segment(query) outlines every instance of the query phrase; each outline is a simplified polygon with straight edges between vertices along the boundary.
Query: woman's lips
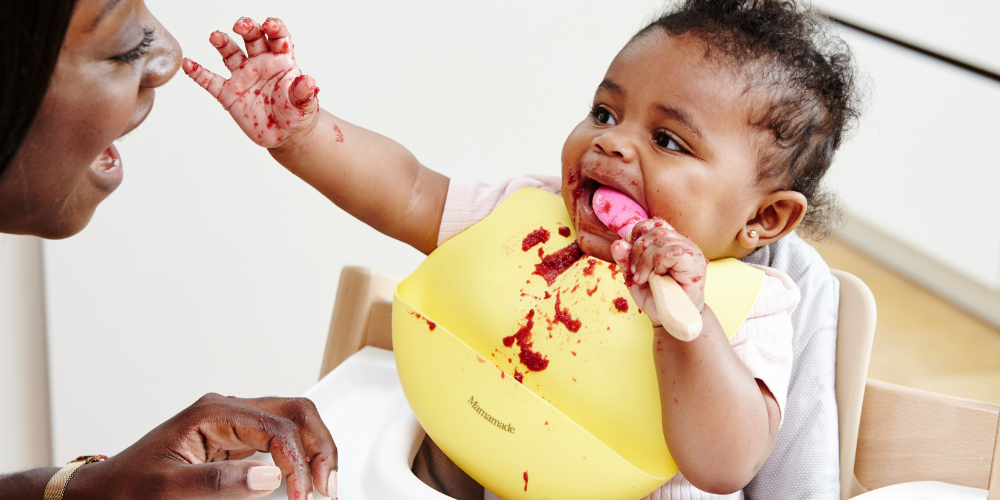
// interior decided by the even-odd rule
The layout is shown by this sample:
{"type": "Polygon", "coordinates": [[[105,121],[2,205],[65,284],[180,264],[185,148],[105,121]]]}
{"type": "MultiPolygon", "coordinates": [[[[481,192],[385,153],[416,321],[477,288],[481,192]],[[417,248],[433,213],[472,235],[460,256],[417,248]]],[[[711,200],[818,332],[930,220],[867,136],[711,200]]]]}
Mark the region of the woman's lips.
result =
{"type": "Polygon", "coordinates": [[[99,187],[109,192],[114,191],[121,183],[123,179],[123,167],[120,155],[115,145],[113,143],[91,163],[90,168],[99,187]]]}

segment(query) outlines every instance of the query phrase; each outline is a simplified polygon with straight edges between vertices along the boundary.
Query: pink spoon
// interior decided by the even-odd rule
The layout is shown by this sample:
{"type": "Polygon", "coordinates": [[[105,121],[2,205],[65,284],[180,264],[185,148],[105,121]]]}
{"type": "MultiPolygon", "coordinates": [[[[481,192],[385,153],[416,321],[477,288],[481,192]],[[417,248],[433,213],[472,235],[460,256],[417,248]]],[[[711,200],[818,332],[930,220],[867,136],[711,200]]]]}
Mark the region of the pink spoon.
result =
{"type": "MultiPolygon", "coordinates": [[[[690,299],[671,276],[651,273],[648,281],[656,306],[658,315],[665,329],[674,337],[683,341],[690,341],[700,335],[702,328],[701,316],[690,299]]],[[[631,198],[617,190],[602,185],[594,194],[592,204],[598,219],[622,239],[627,239],[634,226],[638,223],[649,218],[647,213],[631,198]]]]}

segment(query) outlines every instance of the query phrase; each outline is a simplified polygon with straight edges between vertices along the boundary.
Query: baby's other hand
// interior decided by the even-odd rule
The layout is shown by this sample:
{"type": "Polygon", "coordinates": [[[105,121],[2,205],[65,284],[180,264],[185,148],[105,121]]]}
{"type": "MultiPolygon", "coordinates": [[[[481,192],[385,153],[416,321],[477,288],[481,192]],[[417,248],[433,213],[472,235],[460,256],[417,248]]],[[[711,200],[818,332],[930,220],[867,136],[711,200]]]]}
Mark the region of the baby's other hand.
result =
{"type": "Polygon", "coordinates": [[[647,313],[654,324],[661,324],[648,283],[650,274],[669,275],[678,283],[692,301],[698,311],[704,310],[704,286],[708,263],[699,247],[690,239],[680,234],[663,219],[656,217],[636,224],[629,236],[629,240],[617,240],[612,245],[612,255],[618,266],[624,271],[631,295],[640,309],[647,313]]]}
{"type": "Polygon", "coordinates": [[[237,21],[233,29],[245,41],[246,55],[228,35],[219,31],[213,32],[208,41],[217,48],[232,76],[227,80],[215,74],[191,60],[185,59],[183,66],[185,73],[203,87],[221,103],[243,130],[255,143],[268,148],[276,147],[293,137],[309,131],[316,125],[319,115],[318,88],[314,79],[302,74],[295,61],[292,42],[286,26],[276,18],[268,18],[262,26],[245,17],[237,21]]]}

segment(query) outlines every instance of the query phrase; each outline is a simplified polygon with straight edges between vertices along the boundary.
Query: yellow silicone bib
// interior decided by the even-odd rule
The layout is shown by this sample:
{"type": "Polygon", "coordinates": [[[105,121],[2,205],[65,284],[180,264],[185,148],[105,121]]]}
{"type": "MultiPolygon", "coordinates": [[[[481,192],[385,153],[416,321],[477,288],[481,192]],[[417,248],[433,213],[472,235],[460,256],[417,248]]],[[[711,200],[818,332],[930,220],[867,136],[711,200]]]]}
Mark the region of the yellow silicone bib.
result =
{"type": "MultiPolygon", "coordinates": [[[[505,499],[588,498],[613,500],[641,498],[667,481],[678,471],[664,442],[659,395],[653,361],[652,328],[648,318],[637,309],[616,267],[586,255],[573,262],[575,234],[561,197],[534,188],[517,191],[487,218],[443,244],[410,276],[397,286],[393,311],[393,346],[402,388],[419,422],[443,451],[470,476],[505,499]]],[[[746,318],[759,292],[764,272],[733,259],[710,262],[706,284],[706,298],[730,339],[746,318]]]]}

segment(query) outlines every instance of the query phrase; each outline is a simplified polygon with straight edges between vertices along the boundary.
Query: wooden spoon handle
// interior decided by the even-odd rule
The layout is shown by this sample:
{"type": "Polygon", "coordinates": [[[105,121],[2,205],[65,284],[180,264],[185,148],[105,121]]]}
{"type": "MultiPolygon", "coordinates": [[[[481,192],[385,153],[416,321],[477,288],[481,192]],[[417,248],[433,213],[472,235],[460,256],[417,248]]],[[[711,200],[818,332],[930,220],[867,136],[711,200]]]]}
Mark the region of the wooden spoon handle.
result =
{"type": "Polygon", "coordinates": [[[666,331],[676,338],[686,342],[693,340],[700,335],[703,326],[701,316],[688,296],[672,277],[651,273],[648,280],[657,310],[658,315],[666,331]]]}

